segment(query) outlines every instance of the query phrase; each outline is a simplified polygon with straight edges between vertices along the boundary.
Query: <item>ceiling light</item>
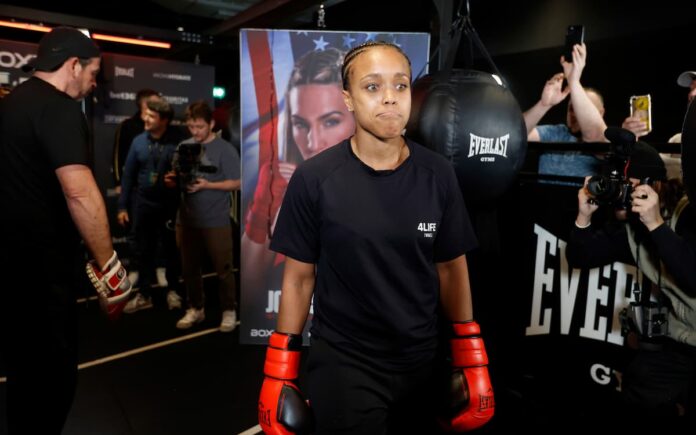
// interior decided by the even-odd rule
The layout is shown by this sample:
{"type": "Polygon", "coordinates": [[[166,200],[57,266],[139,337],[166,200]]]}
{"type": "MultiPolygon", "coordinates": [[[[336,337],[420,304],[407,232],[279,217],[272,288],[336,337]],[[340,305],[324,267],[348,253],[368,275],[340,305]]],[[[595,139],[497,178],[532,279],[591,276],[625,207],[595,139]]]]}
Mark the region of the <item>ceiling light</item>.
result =
{"type": "MultiPolygon", "coordinates": [[[[171,45],[170,43],[134,38],[115,36],[95,33],[90,36],[96,40],[101,40],[113,42],[132,44],[159,48],[170,49],[171,45]]],[[[49,32],[53,29],[47,26],[25,23],[20,23],[12,21],[0,20],[0,27],[7,27],[19,29],[43,32],[49,32]]],[[[88,36],[89,36],[89,32],[84,29],[78,29],[88,36]]]]}
{"type": "Polygon", "coordinates": [[[37,31],[44,32],[48,32],[52,30],[52,28],[44,26],[25,23],[19,23],[11,21],[0,20],[0,26],[15,28],[20,29],[37,31]]]}
{"type": "Polygon", "coordinates": [[[94,33],[92,36],[93,39],[98,40],[102,40],[106,41],[123,43],[153,47],[168,49],[172,47],[170,43],[154,41],[142,39],[123,37],[102,34],[94,33]]]}

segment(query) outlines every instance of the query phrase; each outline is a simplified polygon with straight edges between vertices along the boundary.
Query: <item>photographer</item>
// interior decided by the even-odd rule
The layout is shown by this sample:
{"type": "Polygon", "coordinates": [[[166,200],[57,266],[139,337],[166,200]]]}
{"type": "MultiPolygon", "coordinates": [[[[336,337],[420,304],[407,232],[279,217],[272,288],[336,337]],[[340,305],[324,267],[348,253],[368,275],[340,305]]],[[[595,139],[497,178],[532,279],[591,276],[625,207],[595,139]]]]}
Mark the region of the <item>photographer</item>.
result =
{"type": "MultiPolygon", "coordinates": [[[[233,251],[230,215],[231,200],[230,192],[240,189],[240,159],[235,147],[230,143],[218,137],[213,131],[214,125],[213,112],[206,102],[193,102],[187,109],[186,122],[192,138],[181,143],[177,148],[172,165],[182,193],[176,228],[177,242],[180,248],[184,282],[186,287],[189,307],[185,314],[177,323],[177,329],[187,329],[205,319],[202,277],[202,257],[207,253],[217,274],[222,318],[220,328],[221,332],[231,332],[236,326],[236,292],[233,268],[233,251]]],[[[174,174],[169,173],[166,178],[171,184],[174,174]]]]}
{"type": "MultiPolygon", "coordinates": [[[[578,215],[570,235],[567,251],[568,264],[573,267],[593,268],[618,261],[636,265],[643,276],[642,284],[634,285],[635,302],[627,309],[641,311],[646,322],[637,321],[638,326],[629,335],[627,341],[638,351],[623,373],[621,392],[628,412],[638,417],[622,424],[657,424],[661,427],[672,425],[693,424],[696,407],[696,392],[694,376],[696,371],[696,274],[693,267],[696,262],[696,217],[677,180],[666,181],[665,166],[657,151],[646,143],[636,142],[626,163],[623,177],[630,182],[630,200],[618,214],[619,222],[611,222],[599,228],[592,223],[592,216],[599,207],[597,197],[592,196],[588,187],[589,176],[578,193],[578,215]],[[660,311],[667,314],[660,317],[660,311]]],[[[613,203],[620,206],[624,201],[619,200],[613,203]]]]}

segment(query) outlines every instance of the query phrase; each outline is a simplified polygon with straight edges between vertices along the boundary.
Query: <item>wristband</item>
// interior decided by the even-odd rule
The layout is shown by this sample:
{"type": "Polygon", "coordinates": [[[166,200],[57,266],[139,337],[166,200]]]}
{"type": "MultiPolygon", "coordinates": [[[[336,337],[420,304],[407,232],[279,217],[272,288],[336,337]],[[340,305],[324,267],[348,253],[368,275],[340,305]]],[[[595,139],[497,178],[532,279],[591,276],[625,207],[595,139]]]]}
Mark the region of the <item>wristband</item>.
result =
{"type": "Polygon", "coordinates": [[[576,219],[575,224],[575,226],[580,229],[585,229],[591,226],[591,221],[585,225],[583,226],[579,225],[576,219]]]}

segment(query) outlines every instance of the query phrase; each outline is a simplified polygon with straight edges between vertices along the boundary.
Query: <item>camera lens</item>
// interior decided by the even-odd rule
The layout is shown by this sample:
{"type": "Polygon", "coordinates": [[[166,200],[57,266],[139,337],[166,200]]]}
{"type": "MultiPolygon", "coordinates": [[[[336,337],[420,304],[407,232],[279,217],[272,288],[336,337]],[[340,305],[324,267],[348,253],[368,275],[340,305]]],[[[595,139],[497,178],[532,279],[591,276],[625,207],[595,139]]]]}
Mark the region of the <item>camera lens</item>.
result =
{"type": "Polygon", "coordinates": [[[593,176],[588,180],[587,187],[590,194],[595,197],[600,197],[604,195],[608,187],[608,181],[605,177],[599,176],[593,176]]]}
{"type": "Polygon", "coordinates": [[[592,176],[588,181],[586,188],[597,204],[609,204],[619,197],[620,191],[620,182],[614,178],[603,176],[592,176]]]}

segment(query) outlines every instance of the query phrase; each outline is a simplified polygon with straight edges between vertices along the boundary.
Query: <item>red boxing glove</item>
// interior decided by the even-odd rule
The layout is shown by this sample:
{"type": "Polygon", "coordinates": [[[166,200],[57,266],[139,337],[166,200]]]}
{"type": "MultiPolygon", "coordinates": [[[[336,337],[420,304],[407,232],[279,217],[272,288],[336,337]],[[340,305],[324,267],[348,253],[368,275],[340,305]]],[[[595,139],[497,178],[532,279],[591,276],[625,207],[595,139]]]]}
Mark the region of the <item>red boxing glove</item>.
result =
{"type": "Polygon", "coordinates": [[[300,335],[273,332],[269,340],[264,368],[265,378],[262,387],[258,404],[258,417],[260,425],[266,435],[284,435],[309,433],[313,428],[313,418],[310,408],[295,383],[298,376],[302,339],[300,335]]]}
{"type": "Polygon", "coordinates": [[[449,420],[441,421],[444,428],[451,432],[461,432],[468,431],[478,428],[488,422],[493,416],[495,406],[493,392],[487,368],[488,359],[480,333],[480,327],[475,321],[453,323],[454,336],[451,341],[452,363],[453,371],[451,379],[450,416],[449,420]]]}
{"type": "Polygon", "coordinates": [[[110,319],[114,320],[119,317],[128,300],[128,297],[131,291],[131,284],[129,280],[125,269],[119,260],[115,251],[102,269],[99,268],[98,264],[93,260],[86,264],[86,272],[92,284],[97,292],[100,305],[102,309],[110,319]]]}
{"type": "Polygon", "coordinates": [[[270,233],[270,229],[271,223],[281,205],[283,197],[287,187],[287,181],[280,173],[277,161],[264,163],[260,168],[258,180],[253,200],[246,219],[245,232],[250,239],[257,243],[264,243],[270,233]]]}

